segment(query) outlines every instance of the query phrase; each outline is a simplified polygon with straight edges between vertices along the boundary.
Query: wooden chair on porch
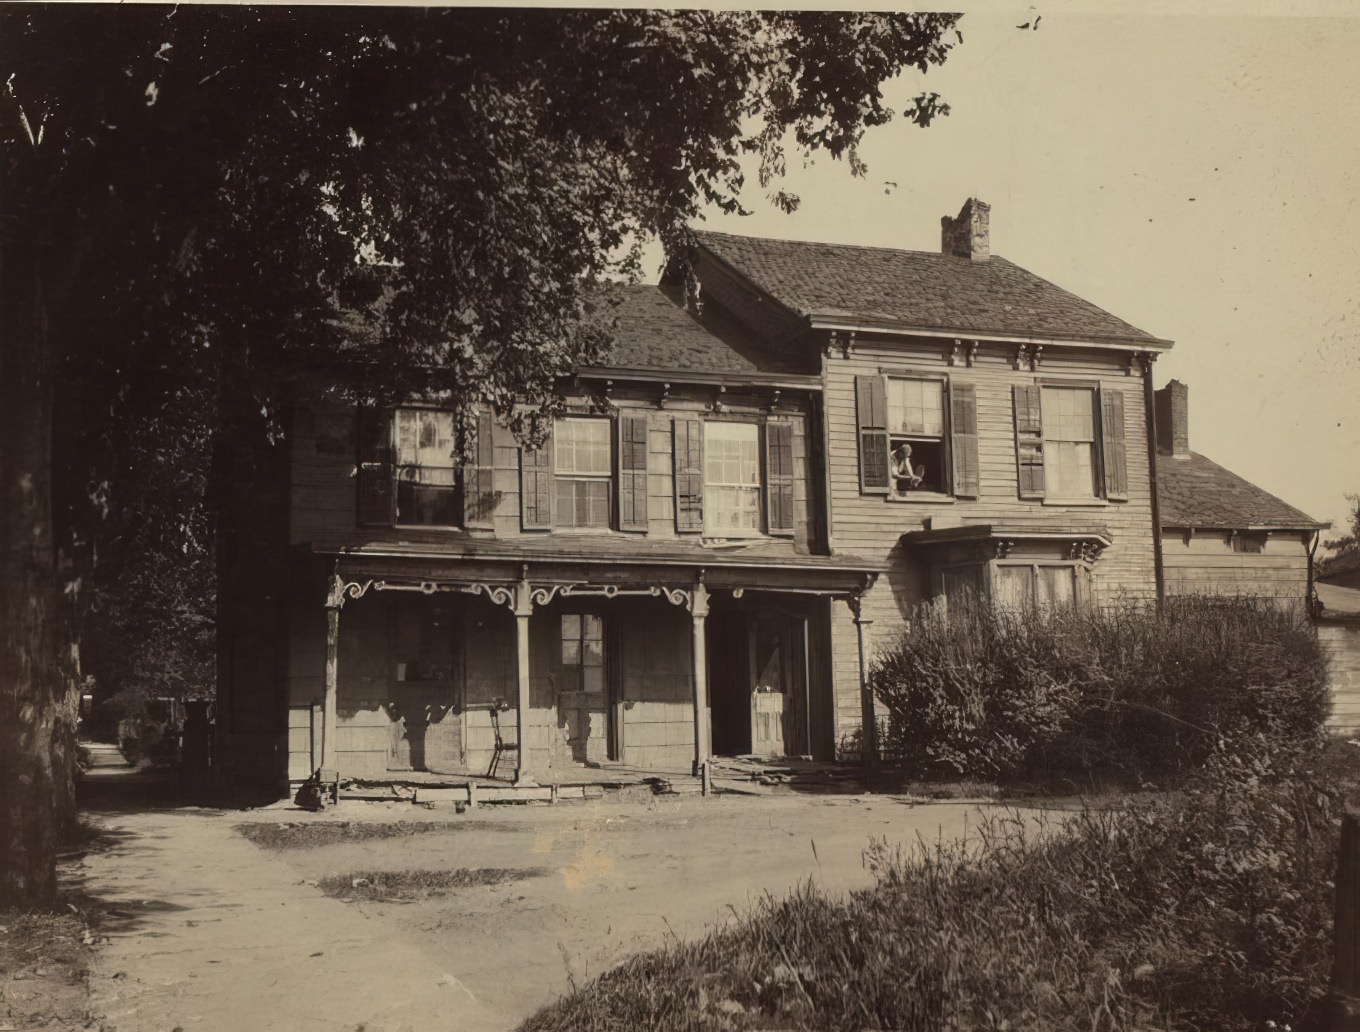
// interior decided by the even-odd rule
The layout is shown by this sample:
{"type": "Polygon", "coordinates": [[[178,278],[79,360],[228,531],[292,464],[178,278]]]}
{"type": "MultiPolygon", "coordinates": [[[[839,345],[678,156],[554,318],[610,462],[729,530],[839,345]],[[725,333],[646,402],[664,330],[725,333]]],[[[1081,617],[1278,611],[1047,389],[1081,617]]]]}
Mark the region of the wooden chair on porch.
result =
{"type": "Polygon", "coordinates": [[[500,713],[509,709],[509,704],[503,699],[497,699],[490,706],[490,712],[492,727],[494,735],[494,746],[493,755],[488,769],[487,778],[495,777],[503,754],[507,751],[519,749],[518,742],[507,742],[503,739],[500,723],[500,713]]]}

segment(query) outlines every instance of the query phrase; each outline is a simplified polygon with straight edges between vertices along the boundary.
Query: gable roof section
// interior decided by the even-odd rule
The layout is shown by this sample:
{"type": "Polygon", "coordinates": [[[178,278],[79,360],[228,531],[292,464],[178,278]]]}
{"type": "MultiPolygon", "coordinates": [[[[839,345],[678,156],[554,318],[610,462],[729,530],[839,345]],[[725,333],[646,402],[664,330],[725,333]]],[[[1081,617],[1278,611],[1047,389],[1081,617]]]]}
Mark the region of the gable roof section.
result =
{"type": "Polygon", "coordinates": [[[1282,528],[1297,529],[1316,529],[1325,525],[1198,453],[1191,452],[1185,456],[1159,456],[1157,475],[1161,524],[1165,527],[1214,529],[1282,528]]]}
{"type": "Polygon", "coordinates": [[[625,285],[610,289],[619,298],[614,348],[605,368],[707,374],[798,374],[804,371],[790,364],[789,358],[773,354],[746,335],[702,324],[678,302],[678,291],[647,285],[625,285]]]}
{"type": "Polygon", "coordinates": [[[996,255],[980,262],[938,253],[748,237],[703,230],[692,231],[701,248],[793,312],[809,320],[863,321],[890,327],[934,332],[1130,344],[1162,349],[1169,344],[996,255]]]}

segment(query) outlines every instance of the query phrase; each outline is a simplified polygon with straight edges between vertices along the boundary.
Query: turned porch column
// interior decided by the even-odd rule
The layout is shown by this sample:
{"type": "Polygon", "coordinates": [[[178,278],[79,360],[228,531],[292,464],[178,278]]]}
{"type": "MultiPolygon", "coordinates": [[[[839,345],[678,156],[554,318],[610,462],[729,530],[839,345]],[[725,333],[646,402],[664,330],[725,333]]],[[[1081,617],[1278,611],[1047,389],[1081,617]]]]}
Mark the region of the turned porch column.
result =
{"type": "Polygon", "coordinates": [[[531,783],[528,760],[529,739],[527,721],[530,705],[530,620],[533,610],[532,592],[526,574],[515,587],[514,608],[516,623],[517,669],[516,719],[518,746],[516,752],[515,785],[531,783]]]}
{"type": "Polygon", "coordinates": [[[337,575],[333,580],[325,605],[327,621],[322,727],[322,744],[319,768],[331,771],[336,770],[337,754],[338,646],[339,621],[344,599],[344,583],[337,575]]]}
{"type": "Polygon", "coordinates": [[[695,743],[694,776],[703,776],[710,756],[710,741],[706,644],[706,620],[709,610],[709,594],[701,577],[698,583],[691,592],[689,608],[692,616],[693,642],[693,687],[695,743]]]}

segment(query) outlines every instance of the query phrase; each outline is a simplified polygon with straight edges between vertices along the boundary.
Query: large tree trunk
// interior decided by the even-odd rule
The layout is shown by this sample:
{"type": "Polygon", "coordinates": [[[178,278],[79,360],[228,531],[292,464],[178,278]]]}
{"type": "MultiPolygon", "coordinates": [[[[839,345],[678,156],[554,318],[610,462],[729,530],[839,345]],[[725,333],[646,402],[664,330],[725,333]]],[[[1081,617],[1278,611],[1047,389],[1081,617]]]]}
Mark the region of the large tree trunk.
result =
{"type": "Polygon", "coordinates": [[[74,753],[68,720],[61,720],[72,685],[65,669],[74,646],[62,647],[62,584],[54,547],[51,496],[51,454],[54,366],[38,247],[20,246],[11,235],[0,258],[0,418],[0,906],[31,907],[49,903],[55,895],[55,852],[60,819],[58,805],[68,806],[71,771],[63,768],[74,753]]]}

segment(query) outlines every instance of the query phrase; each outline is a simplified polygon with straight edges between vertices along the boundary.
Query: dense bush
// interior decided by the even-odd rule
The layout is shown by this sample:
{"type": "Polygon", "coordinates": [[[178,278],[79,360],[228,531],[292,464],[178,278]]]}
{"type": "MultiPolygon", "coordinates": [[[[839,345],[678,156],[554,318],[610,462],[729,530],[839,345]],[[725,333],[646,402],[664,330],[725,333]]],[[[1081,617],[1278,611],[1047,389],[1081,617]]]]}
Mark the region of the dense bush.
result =
{"type": "Polygon", "coordinates": [[[676,1029],[934,1030],[960,1028],[1113,1032],[1145,1028],[1243,1030],[1296,1022],[1326,987],[1340,784],[1302,769],[1316,754],[1277,751],[1265,734],[1222,742],[1184,792],[1113,809],[1085,810],[1056,825],[1017,813],[988,820],[969,842],[939,844],[904,855],[879,846],[868,854],[877,885],[841,901],[806,886],[783,900],[765,899],[739,921],[701,940],[633,958],[523,1024],[528,1032],[676,1029]]]}
{"type": "Polygon", "coordinates": [[[1310,622],[1301,612],[1254,599],[1187,598],[1169,601],[1163,610],[1139,604],[1089,611],[1063,607],[1017,610],[976,600],[921,608],[903,635],[878,657],[870,673],[871,688],[887,713],[884,754],[916,773],[991,777],[1116,772],[1148,778],[1183,771],[1202,764],[1224,735],[1265,734],[1274,741],[1305,740],[1318,736],[1327,713],[1326,664],[1310,622]]]}

